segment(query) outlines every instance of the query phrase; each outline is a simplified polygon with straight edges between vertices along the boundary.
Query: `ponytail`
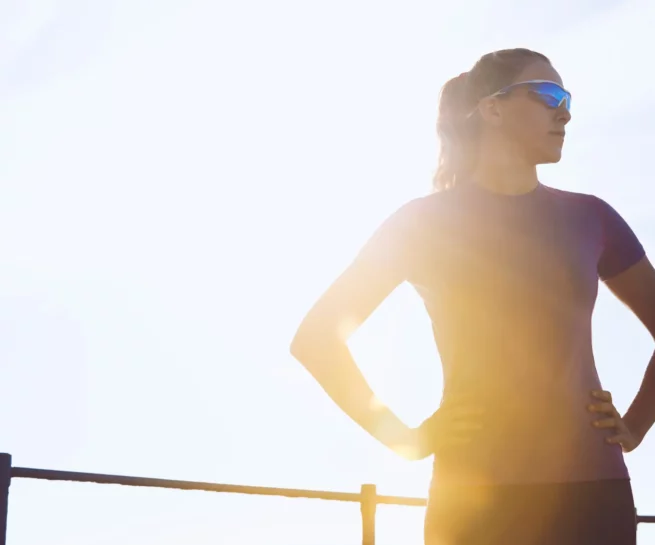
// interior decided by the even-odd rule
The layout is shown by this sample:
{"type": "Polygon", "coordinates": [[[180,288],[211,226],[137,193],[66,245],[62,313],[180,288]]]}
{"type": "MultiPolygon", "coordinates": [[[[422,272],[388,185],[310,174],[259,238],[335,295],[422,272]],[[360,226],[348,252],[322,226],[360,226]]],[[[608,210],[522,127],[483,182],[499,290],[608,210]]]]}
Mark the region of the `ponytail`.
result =
{"type": "Polygon", "coordinates": [[[464,72],[446,83],[441,90],[437,126],[437,132],[440,144],[440,152],[437,170],[433,181],[435,190],[439,191],[451,187],[466,177],[473,165],[475,142],[475,133],[474,129],[477,118],[468,117],[473,108],[470,98],[469,82],[470,72],[464,72]]]}

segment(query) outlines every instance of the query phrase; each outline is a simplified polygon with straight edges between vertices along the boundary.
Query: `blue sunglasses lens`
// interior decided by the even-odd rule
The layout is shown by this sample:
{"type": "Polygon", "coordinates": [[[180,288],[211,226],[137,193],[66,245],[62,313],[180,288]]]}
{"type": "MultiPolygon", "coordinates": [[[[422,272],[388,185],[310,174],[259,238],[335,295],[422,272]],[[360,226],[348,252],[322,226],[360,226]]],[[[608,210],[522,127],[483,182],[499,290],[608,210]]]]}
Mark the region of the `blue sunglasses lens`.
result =
{"type": "Polygon", "coordinates": [[[531,91],[547,106],[553,108],[557,108],[563,104],[566,109],[570,111],[571,105],[571,97],[570,93],[554,83],[546,82],[540,82],[538,83],[531,83],[529,86],[531,91]]]}

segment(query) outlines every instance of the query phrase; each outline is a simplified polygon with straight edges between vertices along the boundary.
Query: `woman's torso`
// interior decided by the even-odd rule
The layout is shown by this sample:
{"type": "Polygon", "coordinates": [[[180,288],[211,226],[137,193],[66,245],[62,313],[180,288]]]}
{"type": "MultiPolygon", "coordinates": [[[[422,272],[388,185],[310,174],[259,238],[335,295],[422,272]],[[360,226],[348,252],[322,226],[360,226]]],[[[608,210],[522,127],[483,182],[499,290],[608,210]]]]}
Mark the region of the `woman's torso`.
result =
{"type": "Polygon", "coordinates": [[[530,194],[515,196],[498,195],[470,185],[422,199],[419,245],[413,248],[415,265],[410,280],[422,297],[430,316],[443,367],[444,381],[443,405],[459,394],[469,394],[488,409],[485,428],[470,445],[435,459],[435,476],[443,483],[518,483],[563,482],[621,478],[628,476],[620,448],[604,442],[608,432],[592,427],[593,414],[587,410],[591,390],[601,388],[592,351],[591,319],[598,288],[598,264],[603,254],[604,229],[595,197],[557,191],[541,185],[530,194]]]}

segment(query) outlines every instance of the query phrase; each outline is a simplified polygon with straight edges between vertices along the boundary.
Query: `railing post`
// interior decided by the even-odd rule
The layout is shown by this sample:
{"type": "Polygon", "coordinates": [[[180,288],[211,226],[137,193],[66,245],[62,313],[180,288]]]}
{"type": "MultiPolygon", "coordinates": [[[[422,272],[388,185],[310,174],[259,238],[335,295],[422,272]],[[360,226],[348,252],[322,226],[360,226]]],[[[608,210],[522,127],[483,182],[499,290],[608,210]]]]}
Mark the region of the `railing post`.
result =
{"type": "Polygon", "coordinates": [[[0,453],[0,545],[6,545],[8,511],[9,488],[11,481],[12,459],[10,454],[0,453]]]}
{"type": "Polygon", "coordinates": [[[377,493],[375,484],[365,484],[361,486],[361,503],[362,525],[362,545],[375,545],[375,523],[377,503],[377,493]]]}

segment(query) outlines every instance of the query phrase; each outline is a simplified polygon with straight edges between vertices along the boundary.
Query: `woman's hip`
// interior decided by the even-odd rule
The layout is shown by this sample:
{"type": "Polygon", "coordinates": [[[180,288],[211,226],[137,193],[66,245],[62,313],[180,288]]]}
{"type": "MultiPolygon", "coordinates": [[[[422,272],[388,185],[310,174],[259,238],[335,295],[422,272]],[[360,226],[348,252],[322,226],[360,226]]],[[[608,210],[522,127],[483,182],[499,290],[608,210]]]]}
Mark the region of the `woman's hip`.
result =
{"type": "Polygon", "coordinates": [[[425,545],[636,545],[636,516],[631,486],[628,478],[585,482],[485,485],[434,485],[431,491],[425,521],[425,545]]]}

